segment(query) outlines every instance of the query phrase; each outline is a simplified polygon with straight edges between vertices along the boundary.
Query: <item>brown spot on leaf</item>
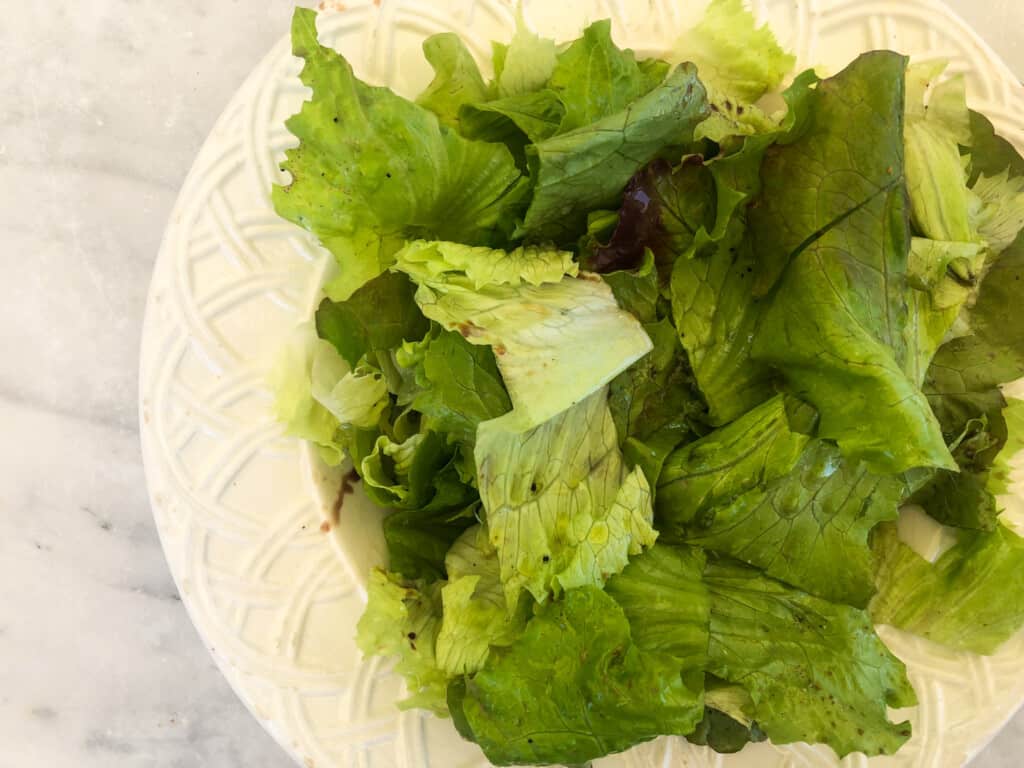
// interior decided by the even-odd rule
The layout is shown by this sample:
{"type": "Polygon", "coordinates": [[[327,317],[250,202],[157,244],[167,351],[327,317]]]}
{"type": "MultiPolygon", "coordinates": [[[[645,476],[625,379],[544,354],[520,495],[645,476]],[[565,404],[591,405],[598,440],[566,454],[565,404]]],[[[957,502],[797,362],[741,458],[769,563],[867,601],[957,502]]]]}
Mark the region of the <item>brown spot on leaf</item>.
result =
{"type": "Polygon", "coordinates": [[[328,521],[324,521],[319,528],[321,532],[327,534],[331,529],[331,525],[328,521]]]}

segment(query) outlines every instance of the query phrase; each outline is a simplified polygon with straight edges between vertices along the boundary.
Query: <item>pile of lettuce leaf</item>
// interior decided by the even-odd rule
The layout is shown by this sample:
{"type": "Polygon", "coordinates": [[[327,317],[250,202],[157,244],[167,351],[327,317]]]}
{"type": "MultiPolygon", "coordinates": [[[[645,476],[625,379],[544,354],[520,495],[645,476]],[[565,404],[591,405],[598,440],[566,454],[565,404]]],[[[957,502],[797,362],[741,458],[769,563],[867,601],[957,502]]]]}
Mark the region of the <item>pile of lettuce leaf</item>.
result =
{"type": "Polygon", "coordinates": [[[446,716],[496,764],[580,764],[667,733],[729,753],[757,741],[826,743],[838,753],[893,754],[910,738],[910,722],[891,722],[888,711],[916,704],[904,666],[875,635],[874,624],[889,624],[961,651],[991,653],[1024,623],[1024,541],[999,519],[1012,456],[1024,434],[1024,405],[1005,399],[1000,386],[1024,376],[1024,325],[1015,313],[1024,294],[1024,161],[965,100],[963,79],[888,51],[866,52],[834,77],[791,73],[794,61],[736,0],[718,0],[663,58],[642,58],[613,44],[609,21],[596,21],[571,43],[555,44],[520,24],[509,44],[494,44],[489,81],[456,34],[435,34],[422,46],[435,77],[414,102],[358,80],[346,59],[318,42],[315,12],[296,10],[291,36],[311,97],[286,124],[298,141],[281,165],[291,182],[272,191],[277,212],[316,235],[336,261],[309,334],[291,351],[278,383],[277,415],[333,465],[349,460],[370,499],[391,511],[382,524],[391,562],[371,575],[357,642],[366,654],[395,657],[412,706],[446,716]],[[895,520],[911,502],[957,535],[934,563],[902,542],[895,520]]]}

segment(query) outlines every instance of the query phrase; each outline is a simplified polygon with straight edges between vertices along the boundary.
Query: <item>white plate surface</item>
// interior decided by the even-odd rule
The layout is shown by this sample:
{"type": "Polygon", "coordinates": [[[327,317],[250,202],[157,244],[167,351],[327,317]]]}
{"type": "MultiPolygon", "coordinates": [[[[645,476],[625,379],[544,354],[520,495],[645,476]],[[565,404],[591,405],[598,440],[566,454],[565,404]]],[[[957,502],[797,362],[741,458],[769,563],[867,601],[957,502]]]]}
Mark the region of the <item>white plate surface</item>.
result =
{"type": "MultiPolygon", "coordinates": [[[[318,472],[298,442],[284,437],[271,412],[265,374],[289,330],[311,315],[328,258],[311,237],[275,217],[268,194],[272,183],[284,180],[276,165],[291,140],[282,123],[305,98],[287,40],[282,39],[234,96],[194,162],[168,226],[152,282],[142,343],[140,402],[144,457],[154,513],[170,566],[193,621],[239,696],[300,764],[315,768],[466,768],[488,765],[475,747],[461,742],[448,722],[393,707],[402,685],[386,664],[362,661],[353,641],[354,627],[364,605],[361,571],[374,557],[373,512],[351,498],[345,502],[345,524],[329,533],[330,492],[318,487],[318,472]]],[[[1024,700],[1024,636],[1018,636],[990,659],[949,652],[901,633],[883,631],[884,640],[907,663],[922,704],[910,713],[916,735],[896,757],[837,759],[822,747],[755,745],[727,758],[668,737],[596,763],[600,766],[718,768],[889,768],[952,768],[963,764],[986,743],[1024,700]]],[[[888,46],[921,58],[945,57],[968,78],[971,105],[989,115],[1003,135],[1024,147],[1024,91],[1005,65],[965,24],[936,0],[759,0],[754,7],[804,65],[836,72],[861,51],[888,46]]],[[[431,78],[418,46],[426,35],[453,29],[483,62],[491,39],[508,40],[514,19],[509,0],[349,0],[322,4],[337,12],[322,15],[320,36],[348,56],[359,76],[411,97],[431,78]]],[[[617,43],[648,54],[660,51],[702,10],[699,0],[536,0],[526,3],[527,19],[540,32],[560,39],[573,38],[588,21],[610,16],[617,43]]],[[[1009,514],[1020,521],[1018,499],[1009,514]]]]}

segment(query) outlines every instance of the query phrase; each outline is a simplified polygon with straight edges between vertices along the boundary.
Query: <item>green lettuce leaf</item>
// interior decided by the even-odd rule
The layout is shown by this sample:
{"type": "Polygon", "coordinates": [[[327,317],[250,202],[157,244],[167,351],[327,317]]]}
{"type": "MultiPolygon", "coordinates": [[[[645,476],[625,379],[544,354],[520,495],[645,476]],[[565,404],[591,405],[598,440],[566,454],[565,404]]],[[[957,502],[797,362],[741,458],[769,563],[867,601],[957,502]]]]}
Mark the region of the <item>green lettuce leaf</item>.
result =
{"type": "Polygon", "coordinates": [[[687,734],[700,722],[704,710],[700,689],[687,687],[674,657],[640,649],[631,637],[630,623],[614,600],[598,588],[586,587],[568,592],[563,600],[541,607],[520,638],[507,649],[494,649],[483,669],[467,681],[459,715],[490,761],[496,764],[580,764],[664,734],[687,734]]]}
{"type": "Polygon", "coordinates": [[[908,303],[912,320],[906,369],[912,381],[923,382],[935,354],[959,316],[964,305],[972,301],[976,294],[988,253],[984,244],[943,241],[914,237],[912,242],[908,263],[908,281],[916,290],[909,292],[908,303]]]}
{"type": "Polygon", "coordinates": [[[317,339],[311,328],[301,327],[294,332],[291,339],[284,345],[278,358],[270,372],[268,382],[274,395],[274,416],[283,425],[288,435],[306,440],[316,445],[321,459],[329,465],[335,466],[340,464],[345,454],[345,449],[337,434],[340,424],[337,418],[313,396],[312,373],[314,363],[321,341],[317,339]]]}
{"type": "Polygon", "coordinates": [[[467,529],[475,524],[480,505],[478,499],[461,508],[449,506],[449,501],[455,501],[466,492],[465,486],[448,475],[438,481],[434,500],[423,508],[394,511],[384,519],[383,530],[388,551],[390,569],[409,578],[440,579],[445,577],[445,557],[454,543],[467,529]]]}
{"type": "Polygon", "coordinates": [[[555,68],[557,60],[557,47],[553,40],[541,37],[528,28],[520,7],[517,12],[516,30],[508,46],[495,46],[494,68],[495,78],[493,89],[499,97],[507,97],[536,91],[546,84],[555,68]]]}
{"type": "Polygon", "coordinates": [[[644,253],[643,260],[636,269],[629,268],[621,269],[603,274],[603,278],[610,287],[619,306],[629,312],[643,323],[648,324],[658,320],[660,295],[659,278],[653,253],[648,247],[644,253]]]}
{"type": "Polygon", "coordinates": [[[1024,177],[1009,175],[1011,169],[1007,168],[993,176],[980,175],[971,190],[976,200],[971,212],[971,226],[976,229],[979,237],[996,253],[1001,253],[1014,242],[1024,226],[1024,177]]]}
{"type": "Polygon", "coordinates": [[[289,150],[281,167],[293,176],[290,185],[274,187],[273,200],[277,213],[314,233],[339,262],[341,275],[327,289],[333,299],[343,300],[367,280],[385,270],[404,238],[426,234],[473,244],[494,244],[504,219],[519,208],[525,187],[511,154],[503,145],[467,140],[442,125],[431,111],[401,98],[386,88],[370,87],[356,79],[346,59],[318,43],[314,11],[299,8],[292,19],[293,53],[306,61],[300,77],[313,91],[312,100],[305,102],[300,112],[287,121],[288,129],[301,141],[298,147],[289,150]]]}
{"type": "Polygon", "coordinates": [[[460,442],[472,445],[475,441],[477,428],[480,423],[503,415],[511,409],[511,403],[502,381],[492,350],[488,347],[471,344],[457,332],[438,331],[413,358],[403,351],[416,345],[407,345],[399,355],[399,363],[413,369],[416,384],[410,399],[411,407],[423,414],[423,424],[428,429],[448,434],[460,442]]]}
{"type": "Polygon", "coordinates": [[[927,482],[911,496],[910,502],[920,505],[934,519],[943,524],[956,527],[991,531],[996,527],[1000,510],[990,486],[990,471],[997,456],[1007,441],[1007,423],[998,409],[970,421],[951,446],[959,471],[934,470],[927,482]]]}
{"type": "Polygon", "coordinates": [[[404,422],[413,420],[402,415],[384,433],[379,430],[360,433],[351,443],[365,443],[353,450],[353,459],[367,496],[377,504],[395,510],[384,519],[383,530],[388,549],[390,570],[409,578],[443,578],[445,554],[460,534],[476,522],[475,516],[479,508],[479,497],[470,479],[463,477],[461,448],[450,443],[444,435],[433,431],[415,431],[404,422]]]}
{"type": "Polygon", "coordinates": [[[692,65],[681,65],[662,83],[621,111],[590,124],[544,140],[528,148],[527,157],[535,184],[532,201],[516,234],[534,241],[572,242],[585,230],[587,215],[591,210],[618,206],[624,187],[632,175],[670,145],[683,145],[691,139],[693,129],[707,114],[704,90],[692,65]]]}
{"type": "Polygon", "coordinates": [[[628,366],[651,350],[651,342],[635,318],[618,309],[609,287],[597,276],[562,277],[562,271],[577,269],[567,253],[552,250],[520,249],[511,253],[465,249],[453,244],[414,243],[398,255],[397,268],[408,271],[420,284],[415,297],[424,314],[449,330],[457,330],[472,344],[492,346],[514,410],[502,419],[505,428],[520,432],[535,427],[598,390],[628,366]]]}
{"type": "Polygon", "coordinates": [[[650,488],[641,470],[627,471],[620,452],[615,427],[603,387],[583,401],[534,428],[523,432],[506,430],[503,418],[480,425],[475,452],[479,487],[490,530],[491,542],[497,550],[506,597],[513,605],[522,589],[529,591],[538,602],[545,602],[551,594],[586,585],[602,585],[609,576],[621,571],[630,557],[653,543],[658,533],[651,527],[652,513],[650,488]]]}
{"type": "Polygon", "coordinates": [[[655,346],[652,353],[642,358],[612,381],[609,390],[609,403],[619,438],[629,462],[642,467],[649,483],[654,486],[660,473],[660,465],[674,447],[704,431],[706,408],[697,389],[674,327],[667,318],[643,327],[655,346]]]}
{"type": "Polygon", "coordinates": [[[557,132],[563,133],[587,126],[623,110],[663,81],[668,72],[668,64],[654,60],[639,64],[632,50],[620,50],[611,40],[611,21],[607,19],[591,23],[584,31],[583,35],[559,54],[557,64],[547,85],[557,96],[564,107],[564,116],[557,132]]]}
{"type": "Polygon", "coordinates": [[[958,146],[970,144],[970,124],[964,78],[960,76],[932,85],[946,68],[946,61],[934,61],[908,67],[906,78],[906,117],[904,131],[906,178],[914,225],[923,236],[936,240],[960,242],[975,241],[976,231],[969,223],[968,177],[958,146]]]}
{"type": "Polygon", "coordinates": [[[414,302],[415,288],[404,274],[385,273],[376,277],[354,292],[347,300],[339,302],[324,298],[316,311],[316,328],[319,336],[333,345],[348,364],[354,368],[368,355],[398,347],[404,340],[420,340],[429,329],[429,323],[414,302]]]}
{"type": "Polygon", "coordinates": [[[1024,624],[1024,540],[1000,524],[993,532],[964,532],[956,545],[931,564],[900,541],[894,525],[878,530],[874,542],[879,562],[877,575],[878,591],[871,604],[871,616],[876,623],[892,625],[955,649],[991,655],[1024,624]]]}
{"type": "Polygon", "coordinates": [[[447,677],[437,664],[435,647],[441,623],[441,583],[408,580],[375,568],[370,575],[367,606],[357,625],[357,643],[364,656],[396,656],[398,660],[395,670],[404,677],[410,696],[399,703],[401,709],[424,708],[442,716],[447,714],[447,677]]]}
{"type": "Polygon", "coordinates": [[[370,428],[377,425],[381,416],[390,403],[386,381],[381,371],[366,363],[361,363],[352,371],[334,346],[324,340],[318,340],[310,374],[311,392],[314,399],[334,416],[339,425],[351,425],[358,428],[370,428]]]}
{"type": "Polygon", "coordinates": [[[417,98],[416,103],[432,111],[443,125],[456,130],[460,130],[460,110],[462,106],[487,99],[488,90],[474,58],[456,33],[448,32],[432,35],[423,42],[424,55],[435,72],[434,79],[417,98]]]}
{"type": "Polygon", "coordinates": [[[772,131],[776,127],[774,121],[753,104],[765,94],[778,89],[784,77],[794,66],[795,58],[782,49],[768,26],[757,27],[753,14],[745,8],[742,0],[713,0],[696,26],[684,32],[674,46],[670,59],[694,61],[708,92],[708,99],[712,106],[711,114],[698,126],[695,137],[708,139],[727,147],[733,138],[772,131]]]}
{"type": "Polygon", "coordinates": [[[767,737],[756,724],[744,724],[720,710],[707,705],[703,718],[694,731],[686,736],[687,741],[698,745],[707,746],[719,754],[733,754],[741,751],[748,743],[764,741],[767,737]]]}
{"type": "Polygon", "coordinates": [[[929,401],[945,432],[953,438],[962,433],[970,420],[1002,408],[1005,402],[998,386],[1024,376],[1024,330],[1016,318],[1015,305],[1018,288],[1024,278],[1024,236],[1019,236],[1016,242],[994,261],[983,280],[976,300],[969,312],[969,328],[964,334],[948,341],[939,348],[927,373],[924,389],[929,401]]]}
{"type": "Polygon", "coordinates": [[[633,640],[641,650],[665,654],[678,660],[680,669],[686,671],[703,670],[707,664],[710,605],[707,589],[702,580],[706,562],[705,552],[697,548],[670,546],[656,544],[640,556],[633,559],[623,572],[608,581],[606,591],[621,607],[629,621],[633,640]]]}
{"type": "Polygon", "coordinates": [[[814,441],[788,476],[764,487],[754,487],[716,509],[703,509],[681,535],[686,541],[734,556],[764,569],[769,574],[833,602],[865,607],[872,594],[872,558],[868,543],[869,534],[879,522],[895,519],[904,489],[897,480],[871,474],[861,465],[850,465],[831,444],[823,441],[814,441]]]}
{"type": "Polygon", "coordinates": [[[1010,492],[1012,468],[1011,462],[1017,454],[1024,450],[1024,400],[1009,397],[1006,407],[1001,415],[1006,426],[1007,437],[1003,446],[994,460],[990,472],[988,486],[992,493],[998,495],[1004,495],[1010,492]]]}
{"type": "Polygon", "coordinates": [[[836,605],[795,590],[743,565],[723,561],[709,563],[704,575],[710,599],[709,671],[724,680],[742,685],[751,694],[752,716],[774,743],[783,744],[802,741],[829,744],[841,757],[856,751],[870,755],[895,753],[910,736],[910,723],[890,723],[886,707],[908,707],[916,703],[914,692],[907,678],[903,664],[890,653],[875,634],[867,614],[849,606],[836,605]]]}
{"type": "Polygon", "coordinates": [[[682,35],[673,47],[673,60],[690,61],[696,64],[702,81],[709,86],[714,100],[730,99],[752,104],[767,92],[777,90],[784,77],[795,66],[795,57],[783,50],[767,24],[758,28],[753,14],[745,8],[742,0],[712,0],[700,22],[682,35]]]}
{"type": "Polygon", "coordinates": [[[520,607],[509,610],[501,583],[496,552],[489,542],[486,528],[477,524],[464,532],[452,546],[445,559],[448,582],[442,589],[443,618],[436,644],[438,666],[450,677],[476,672],[483,667],[492,646],[509,646],[518,638],[526,624],[529,606],[528,601],[521,601],[520,607]]]}
{"type": "Polygon", "coordinates": [[[503,142],[513,150],[517,157],[525,157],[525,144],[538,142],[557,133],[565,114],[565,109],[555,93],[549,90],[541,90],[488,101],[467,104],[460,112],[460,127],[465,136],[472,139],[494,142],[503,142]]]}
{"type": "Polygon", "coordinates": [[[763,190],[750,216],[756,254],[761,264],[759,290],[771,293],[754,337],[752,357],[776,368],[792,390],[820,410],[820,436],[837,441],[845,457],[866,462],[868,470],[885,475],[920,466],[953,468],[954,464],[926,400],[905,371],[907,360],[906,264],[910,238],[903,169],[902,119],[904,58],[886,51],[864,54],[838,76],[821,82],[808,98],[809,123],[798,140],[768,150],[761,174],[763,190]],[[833,158],[826,169],[820,158],[833,158]]]}
{"type": "Polygon", "coordinates": [[[504,251],[481,247],[471,247],[459,243],[417,241],[406,244],[398,258],[397,268],[411,276],[420,285],[442,284],[451,279],[465,278],[474,291],[492,285],[504,285],[516,287],[526,284],[535,286],[559,282],[565,274],[575,276],[579,272],[571,252],[535,246],[520,247],[510,251],[504,251]]]}
{"type": "Polygon", "coordinates": [[[863,465],[843,459],[834,445],[791,430],[783,397],[776,397],[725,427],[679,449],[666,460],[656,495],[659,526],[666,536],[736,557],[808,592],[831,601],[864,607],[873,593],[873,561],[867,538],[878,522],[895,519],[905,489],[899,480],[871,474],[863,465]]]}

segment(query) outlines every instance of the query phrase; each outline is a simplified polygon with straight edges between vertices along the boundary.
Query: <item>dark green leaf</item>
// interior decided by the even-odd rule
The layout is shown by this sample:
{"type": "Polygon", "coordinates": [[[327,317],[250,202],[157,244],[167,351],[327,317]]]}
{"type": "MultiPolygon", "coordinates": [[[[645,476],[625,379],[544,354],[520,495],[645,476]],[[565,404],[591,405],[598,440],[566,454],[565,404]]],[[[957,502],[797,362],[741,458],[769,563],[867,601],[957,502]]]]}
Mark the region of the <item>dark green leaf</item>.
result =
{"type": "Polygon", "coordinates": [[[708,670],[721,679],[742,685],[750,693],[754,718],[774,744],[816,742],[830,745],[841,757],[856,751],[870,755],[895,753],[908,739],[912,728],[908,722],[894,724],[888,720],[887,707],[909,707],[917,702],[902,663],[888,651],[874,632],[868,614],[854,608],[832,604],[783,585],[746,566],[723,561],[709,562],[704,578],[709,591],[711,611],[708,670]]]}
{"type": "Polygon", "coordinates": [[[864,607],[873,593],[873,565],[868,535],[878,522],[894,519],[904,491],[898,480],[873,475],[863,466],[842,458],[833,443],[808,438],[790,428],[781,396],[696,442],[685,446],[667,459],[656,494],[656,509],[665,535],[733,556],[765,570],[768,574],[828,600],[864,607]]]}
{"type": "Polygon", "coordinates": [[[404,274],[387,272],[375,278],[359,289],[345,302],[334,302],[325,298],[316,312],[317,335],[333,344],[344,359],[354,368],[363,357],[371,352],[392,350],[406,340],[417,340],[423,337],[429,329],[429,323],[420,311],[414,299],[415,287],[404,274]]]}
{"type": "Polygon", "coordinates": [[[483,670],[468,682],[462,708],[474,738],[489,759],[497,765],[583,763],[664,734],[685,734],[691,732],[704,714],[700,692],[686,688],[676,660],[670,656],[641,650],[631,638],[629,621],[614,600],[598,588],[586,587],[568,591],[563,600],[540,607],[521,637],[508,649],[493,649],[483,670]]]}
{"type": "Polygon", "coordinates": [[[763,190],[751,210],[751,232],[760,269],[759,287],[771,301],[759,321],[752,350],[753,358],[776,368],[799,398],[809,401],[820,411],[820,436],[836,440],[846,457],[864,461],[872,472],[893,473],[919,466],[954,467],[927,401],[906,373],[908,328],[906,268],[910,237],[906,191],[903,180],[903,89],[904,58],[887,51],[864,54],[839,75],[823,82],[807,96],[808,124],[798,140],[768,149],[761,173],[763,190]]]}

